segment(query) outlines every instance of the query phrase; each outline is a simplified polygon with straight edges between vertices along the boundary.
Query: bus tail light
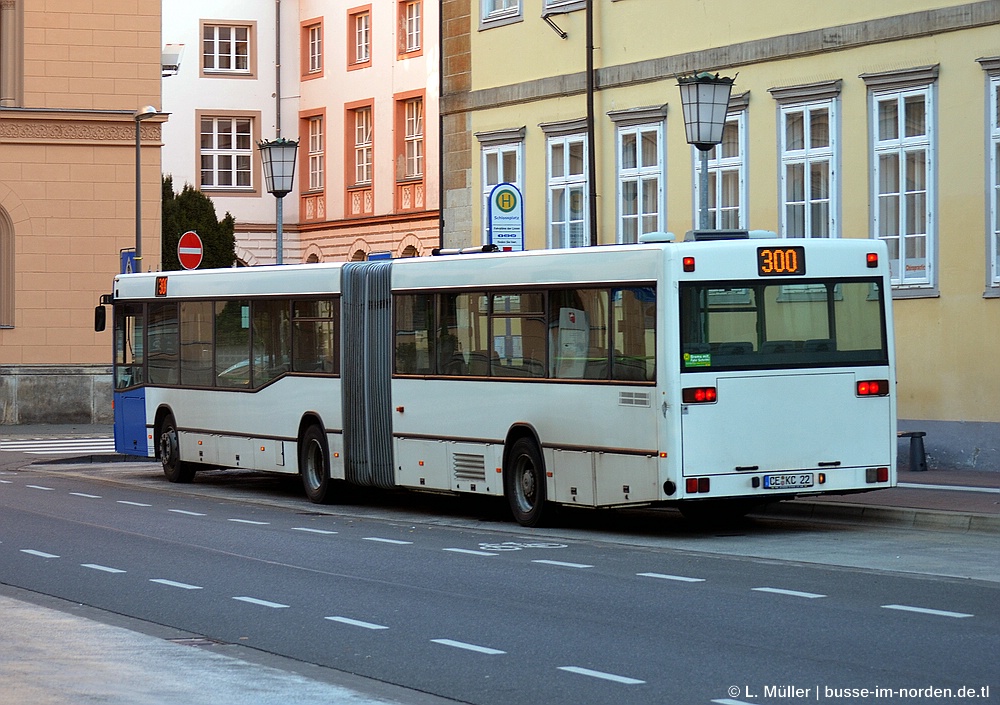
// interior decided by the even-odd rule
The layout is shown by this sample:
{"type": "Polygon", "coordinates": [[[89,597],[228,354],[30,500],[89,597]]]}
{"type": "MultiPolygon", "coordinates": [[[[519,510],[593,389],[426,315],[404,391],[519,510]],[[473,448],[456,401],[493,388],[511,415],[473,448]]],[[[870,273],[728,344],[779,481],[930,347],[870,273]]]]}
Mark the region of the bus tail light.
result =
{"type": "Polygon", "coordinates": [[[875,483],[881,483],[888,482],[889,478],[889,467],[878,467],[876,468],[866,468],[866,483],[870,484],[875,483]]]}
{"type": "Polygon", "coordinates": [[[865,380],[856,382],[856,395],[860,397],[877,396],[888,396],[889,392],[889,387],[888,380],[865,380]]]}
{"type": "Polygon", "coordinates": [[[702,493],[706,493],[710,491],[710,478],[706,477],[700,478],[686,478],[686,492],[689,494],[702,493]]]}
{"type": "Polygon", "coordinates": [[[687,257],[683,257],[682,262],[682,267],[684,272],[695,272],[695,258],[689,256],[687,257]]]}
{"type": "Polygon", "coordinates": [[[866,256],[866,263],[868,268],[878,268],[878,253],[874,252],[869,252],[866,256]]]}
{"type": "Polygon", "coordinates": [[[717,401],[717,391],[715,387],[698,387],[694,388],[684,388],[682,391],[682,401],[687,404],[696,403],[713,403],[717,401]]]}

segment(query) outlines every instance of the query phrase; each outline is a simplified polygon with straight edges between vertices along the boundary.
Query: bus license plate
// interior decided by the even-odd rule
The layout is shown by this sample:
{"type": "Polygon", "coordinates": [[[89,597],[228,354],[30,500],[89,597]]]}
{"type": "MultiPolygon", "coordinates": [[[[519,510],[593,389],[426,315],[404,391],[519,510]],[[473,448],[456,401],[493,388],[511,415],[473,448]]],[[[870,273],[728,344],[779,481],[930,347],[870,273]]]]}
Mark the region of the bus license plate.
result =
{"type": "Polygon", "coordinates": [[[814,483],[813,473],[798,473],[796,474],[764,475],[763,480],[763,485],[764,489],[791,489],[812,487],[814,483]]]}

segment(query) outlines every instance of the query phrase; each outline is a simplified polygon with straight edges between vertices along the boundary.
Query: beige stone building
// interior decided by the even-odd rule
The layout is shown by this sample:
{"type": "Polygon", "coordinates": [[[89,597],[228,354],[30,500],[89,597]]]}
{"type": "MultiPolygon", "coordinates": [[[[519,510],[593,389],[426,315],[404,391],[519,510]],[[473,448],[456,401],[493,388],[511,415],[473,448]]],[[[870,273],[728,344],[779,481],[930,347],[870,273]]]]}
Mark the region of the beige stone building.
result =
{"type": "Polygon", "coordinates": [[[110,421],[110,332],[94,333],[94,308],[120,268],[120,250],[136,247],[136,159],[140,152],[142,269],[158,269],[160,232],[160,124],[165,118],[157,116],[139,122],[132,117],[142,106],[160,106],[160,0],[105,0],[86,12],[69,0],[42,3],[25,0],[0,1],[0,424],[25,423],[110,421]],[[142,128],[138,148],[136,126],[142,128]]]}
{"type": "Polygon", "coordinates": [[[1000,3],[933,0],[844,1],[824,4],[784,0],[753,6],[741,0],[593,0],[443,0],[444,235],[447,246],[478,244],[486,239],[484,197],[496,182],[514,182],[524,194],[526,248],[569,247],[597,243],[634,242],[641,233],[661,229],[682,235],[699,221],[699,161],[685,139],[677,77],[708,71],[736,78],[724,140],[709,160],[709,217],[714,226],[775,230],[785,237],[852,237],[885,239],[892,259],[900,429],[926,430],[931,464],[1000,469],[1000,378],[992,364],[1000,335],[1000,3]]]}

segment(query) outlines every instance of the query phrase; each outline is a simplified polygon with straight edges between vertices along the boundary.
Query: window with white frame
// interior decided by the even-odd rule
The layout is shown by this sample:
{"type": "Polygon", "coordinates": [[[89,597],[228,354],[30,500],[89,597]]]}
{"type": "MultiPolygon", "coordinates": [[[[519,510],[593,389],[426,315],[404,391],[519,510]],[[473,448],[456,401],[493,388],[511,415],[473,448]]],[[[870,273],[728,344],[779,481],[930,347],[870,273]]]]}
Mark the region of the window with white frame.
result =
{"type": "Polygon", "coordinates": [[[423,99],[418,98],[405,101],[404,112],[404,178],[417,178],[423,175],[424,154],[423,105],[423,99]]]}
{"type": "Polygon", "coordinates": [[[212,24],[204,24],[203,29],[203,70],[207,73],[250,73],[250,46],[251,28],[247,26],[236,25],[232,26],[212,24]]]}
{"type": "Polygon", "coordinates": [[[933,111],[931,85],[912,88],[874,92],[872,96],[873,146],[873,233],[888,244],[891,278],[895,286],[929,286],[933,283],[932,202],[933,173],[932,166],[933,111]]]}
{"type": "Polygon", "coordinates": [[[550,136],[547,141],[548,163],[548,242],[550,247],[558,248],[586,246],[590,244],[587,201],[588,197],[587,153],[585,135],[550,136]]]}
{"type": "Polygon", "coordinates": [[[481,226],[482,240],[484,244],[490,242],[489,221],[489,197],[494,187],[502,183],[513,184],[523,195],[523,142],[526,128],[498,131],[489,133],[476,133],[482,147],[481,182],[482,187],[481,208],[481,226]]]}
{"type": "Polygon", "coordinates": [[[836,219],[838,191],[836,161],[836,100],[832,99],[796,105],[781,105],[780,110],[780,153],[781,157],[780,196],[782,205],[781,220],[781,236],[791,238],[826,238],[839,236],[836,219]]]}
{"type": "Polygon", "coordinates": [[[355,184],[359,185],[372,183],[373,150],[372,135],[372,111],[370,107],[365,107],[353,111],[354,117],[354,150],[355,184]]]}
{"type": "Polygon", "coordinates": [[[309,26],[307,31],[308,51],[308,67],[307,72],[311,74],[322,72],[323,66],[323,43],[322,36],[323,32],[321,24],[309,26]]]}
{"type": "Polygon", "coordinates": [[[200,188],[205,189],[243,189],[252,188],[252,168],[253,150],[252,119],[243,117],[213,117],[203,116],[200,121],[200,145],[201,179],[200,188]]]}
{"type": "Polygon", "coordinates": [[[618,243],[636,243],[640,235],[661,230],[661,222],[665,222],[663,136],[663,122],[655,124],[620,126],[617,131],[618,169],[618,243]]]}
{"type": "Polygon", "coordinates": [[[322,191],[325,184],[325,150],[323,116],[316,116],[308,119],[308,157],[309,191],[322,191]]]}
{"type": "Polygon", "coordinates": [[[422,25],[422,0],[405,0],[399,3],[400,45],[400,53],[410,53],[417,52],[421,49],[422,25]]]}
{"type": "MultiPolygon", "coordinates": [[[[708,205],[710,229],[738,229],[747,227],[746,140],[746,109],[729,114],[724,128],[722,142],[708,153],[708,205]]],[[[696,149],[692,147],[695,163],[696,184],[695,189],[695,223],[700,223],[701,160],[696,149]]]]}
{"type": "Polygon", "coordinates": [[[1000,286],[1000,72],[989,77],[989,142],[990,146],[989,159],[990,188],[989,195],[990,231],[990,285],[994,287],[1000,286]]]}
{"type": "Polygon", "coordinates": [[[364,10],[348,16],[352,30],[352,37],[350,59],[350,64],[367,64],[371,57],[371,14],[369,10],[364,10]]]}
{"type": "Polygon", "coordinates": [[[521,13],[520,0],[481,0],[482,22],[488,22],[519,17],[521,13]]]}

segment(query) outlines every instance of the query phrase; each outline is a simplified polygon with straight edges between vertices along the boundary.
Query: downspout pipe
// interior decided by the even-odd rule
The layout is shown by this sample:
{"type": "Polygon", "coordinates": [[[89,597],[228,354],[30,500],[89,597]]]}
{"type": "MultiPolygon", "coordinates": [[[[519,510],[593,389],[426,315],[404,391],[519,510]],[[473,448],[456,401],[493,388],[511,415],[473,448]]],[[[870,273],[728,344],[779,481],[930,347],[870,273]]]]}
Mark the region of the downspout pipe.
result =
{"type": "Polygon", "coordinates": [[[446,199],[444,170],[445,158],[445,117],[442,109],[445,92],[445,55],[444,18],[445,14],[444,3],[440,3],[438,9],[438,36],[439,58],[438,128],[438,180],[439,242],[439,249],[445,249],[445,205],[446,199]]]}
{"type": "Polygon", "coordinates": [[[588,166],[588,213],[590,236],[590,245],[595,247],[598,243],[597,198],[596,147],[594,101],[595,86],[594,77],[594,0],[586,0],[586,109],[588,166]]]}

